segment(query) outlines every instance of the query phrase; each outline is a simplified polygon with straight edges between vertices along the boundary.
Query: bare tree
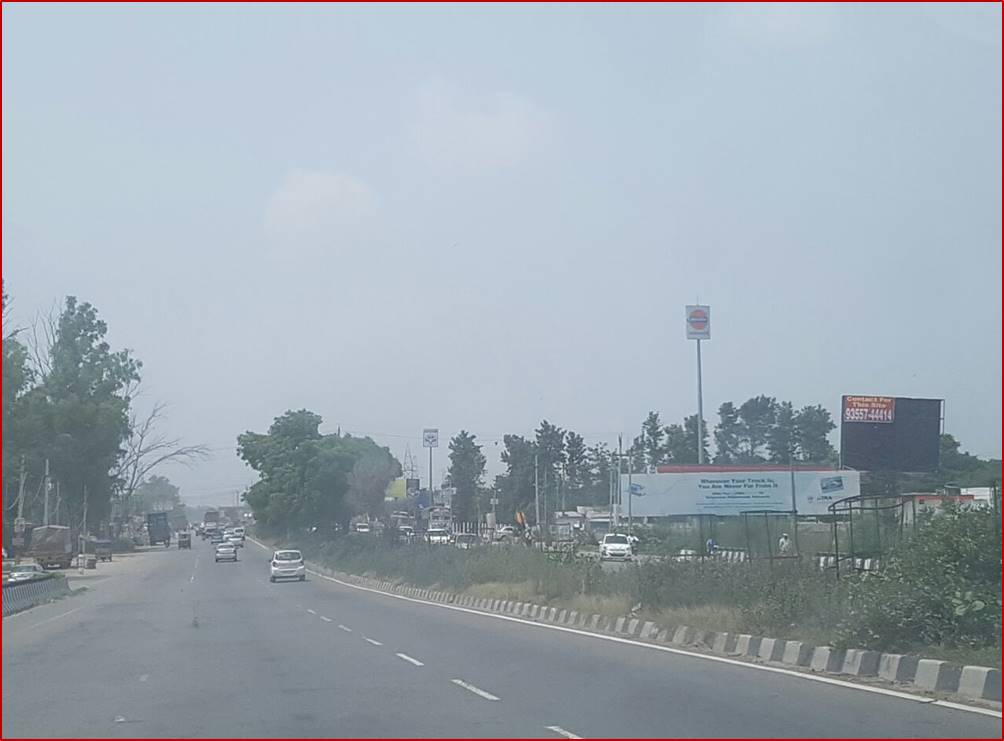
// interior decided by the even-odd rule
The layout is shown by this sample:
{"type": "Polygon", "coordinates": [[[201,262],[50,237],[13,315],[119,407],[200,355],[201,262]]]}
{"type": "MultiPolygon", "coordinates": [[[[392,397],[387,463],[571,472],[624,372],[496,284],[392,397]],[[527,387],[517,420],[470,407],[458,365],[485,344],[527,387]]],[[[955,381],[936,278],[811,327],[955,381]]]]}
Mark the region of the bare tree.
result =
{"type": "MultiPolygon", "coordinates": [[[[118,499],[127,504],[138,486],[158,467],[168,462],[188,465],[209,458],[210,448],[204,444],[182,445],[180,438],[170,438],[157,430],[158,424],[164,417],[165,403],[156,403],[145,417],[141,417],[135,412],[131,412],[129,423],[130,434],[125,443],[125,451],[113,475],[118,482],[118,499]]],[[[139,390],[132,388],[134,395],[139,390]]]]}
{"type": "Polygon", "coordinates": [[[30,329],[30,335],[27,340],[27,345],[30,355],[33,369],[39,378],[45,378],[51,370],[52,364],[50,352],[56,341],[58,335],[60,308],[55,302],[46,313],[39,311],[36,315],[30,329]]]}

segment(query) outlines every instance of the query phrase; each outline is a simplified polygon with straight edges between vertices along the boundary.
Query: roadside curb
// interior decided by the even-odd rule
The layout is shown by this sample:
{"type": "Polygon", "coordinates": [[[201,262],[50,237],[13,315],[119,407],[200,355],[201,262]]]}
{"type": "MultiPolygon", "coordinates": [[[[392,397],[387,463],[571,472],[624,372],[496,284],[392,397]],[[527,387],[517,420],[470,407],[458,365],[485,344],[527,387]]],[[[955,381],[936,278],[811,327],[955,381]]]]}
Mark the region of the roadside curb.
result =
{"type": "Polygon", "coordinates": [[[631,616],[612,618],[598,614],[586,615],[568,609],[502,599],[478,598],[422,588],[340,572],[308,561],[311,570],[355,585],[419,600],[450,603],[470,609],[559,625],[584,631],[614,635],[657,644],[696,648],[713,654],[816,673],[883,681],[904,688],[950,695],[970,700],[1001,702],[1001,671],[992,667],[960,666],[949,662],[861,649],[840,649],[829,646],[817,646],[801,641],[697,629],[683,625],[661,625],[631,616]]]}

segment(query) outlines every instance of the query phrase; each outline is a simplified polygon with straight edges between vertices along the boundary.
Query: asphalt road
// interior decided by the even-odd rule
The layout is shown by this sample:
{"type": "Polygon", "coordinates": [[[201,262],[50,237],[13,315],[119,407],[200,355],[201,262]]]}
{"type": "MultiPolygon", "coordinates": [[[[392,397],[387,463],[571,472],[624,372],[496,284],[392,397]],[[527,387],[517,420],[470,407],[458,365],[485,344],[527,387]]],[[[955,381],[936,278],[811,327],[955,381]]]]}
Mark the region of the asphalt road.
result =
{"type": "Polygon", "coordinates": [[[249,541],[238,563],[214,563],[210,546],[197,538],[192,551],[148,551],[102,566],[84,593],[3,620],[3,737],[460,737],[671,737],[675,736],[808,737],[830,736],[1001,737],[1000,718],[671,653],[375,594],[311,576],[306,583],[268,583],[267,553],[249,541]]]}

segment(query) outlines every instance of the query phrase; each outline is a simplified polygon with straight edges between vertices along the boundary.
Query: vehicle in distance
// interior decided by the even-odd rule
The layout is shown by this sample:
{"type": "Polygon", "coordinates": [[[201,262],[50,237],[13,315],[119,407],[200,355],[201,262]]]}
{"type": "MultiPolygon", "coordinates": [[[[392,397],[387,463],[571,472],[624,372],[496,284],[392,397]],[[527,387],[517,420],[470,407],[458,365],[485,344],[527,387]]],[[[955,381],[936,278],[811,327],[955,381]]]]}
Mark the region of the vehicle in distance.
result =
{"type": "Polygon", "coordinates": [[[473,533],[460,533],[455,536],[454,542],[457,548],[462,549],[471,549],[476,547],[479,543],[480,539],[478,535],[473,533]]]}
{"type": "Polygon", "coordinates": [[[370,524],[365,522],[360,522],[355,525],[355,532],[360,533],[371,533],[372,529],[370,524]]]}
{"type": "Polygon", "coordinates": [[[270,581],[275,582],[280,579],[296,579],[300,581],[305,581],[306,573],[304,561],[301,552],[297,550],[279,550],[274,552],[270,564],[270,581]]]}
{"type": "Polygon", "coordinates": [[[14,583],[28,581],[45,575],[45,570],[40,564],[34,563],[23,563],[12,566],[7,578],[7,583],[14,583]]]}
{"type": "Polygon", "coordinates": [[[60,568],[65,569],[71,567],[75,554],[75,546],[71,536],[69,527],[57,525],[44,525],[35,527],[31,532],[27,555],[32,557],[44,568],[60,568]]]}
{"type": "Polygon", "coordinates": [[[236,562],[238,559],[236,546],[228,542],[222,542],[215,547],[215,562],[226,561],[232,561],[236,562]]]}
{"type": "Polygon", "coordinates": [[[212,531],[209,537],[211,544],[220,544],[225,542],[224,534],[221,530],[217,529],[212,531]]]}
{"type": "Polygon", "coordinates": [[[239,548],[244,546],[244,538],[236,533],[232,533],[225,538],[226,542],[230,543],[239,548]]]}
{"type": "Polygon", "coordinates": [[[450,534],[448,530],[436,528],[437,529],[429,529],[426,534],[427,542],[431,544],[450,544],[450,534]]]}
{"type": "Polygon", "coordinates": [[[147,521],[148,543],[152,546],[158,544],[162,544],[166,547],[170,547],[171,531],[169,521],[169,516],[167,512],[152,512],[147,514],[147,521]]]}
{"type": "Polygon", "coordinates": [[[612,533],[604,535],[600,545],[600,560],[632,560],[632,549],[627,535],[612,533]]]}
{"type": "Polygon", "coordinates": [[[699,555],[697,550],[688,548],[681,548],[674,557],[674,560],[679,561],[694,561],[699,559],[699,555]]]}
{"type": "Polygon", "coordinates": [[[501,540],[507,537],[515,538],[517,534],[514,526],[510,525],[506,525],[499,528],[496,533],[496,540],[501,540]]]}

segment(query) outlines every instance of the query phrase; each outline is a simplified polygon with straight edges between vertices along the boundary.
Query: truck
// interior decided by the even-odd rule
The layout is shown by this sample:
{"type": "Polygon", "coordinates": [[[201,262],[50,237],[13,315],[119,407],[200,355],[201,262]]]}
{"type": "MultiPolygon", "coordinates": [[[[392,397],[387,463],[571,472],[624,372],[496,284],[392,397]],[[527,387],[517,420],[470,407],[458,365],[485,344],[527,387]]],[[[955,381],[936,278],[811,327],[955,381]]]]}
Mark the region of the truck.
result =
{"type": "Polygon", "coordinates": [[[30,532],[30,543],[27,548],[27,555],[33,558],[44,568],[69,568],[72,564],[75,555],[74,540],[71,536],[70,528],[66,526],[54,525],[35,526],[30,532]]]}
{"type": "Polygon", "coordinates": [[[147,514],[147,523],[148,541],[151,546],[162,543],[166,547],[170,547],[171,534],[171,530],[169,525],[168,512],[153,512],[147,514]]]}

